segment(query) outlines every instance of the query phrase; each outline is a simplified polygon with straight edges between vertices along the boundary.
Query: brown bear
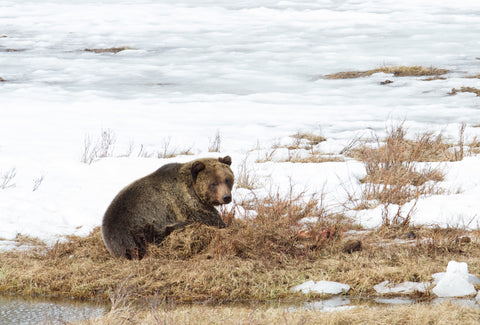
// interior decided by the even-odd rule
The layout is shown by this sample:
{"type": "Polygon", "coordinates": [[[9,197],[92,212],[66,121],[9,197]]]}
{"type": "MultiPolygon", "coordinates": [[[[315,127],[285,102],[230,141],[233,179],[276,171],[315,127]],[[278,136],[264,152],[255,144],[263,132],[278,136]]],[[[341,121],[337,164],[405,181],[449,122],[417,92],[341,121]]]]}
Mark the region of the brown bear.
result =
{"type": "Polygon", "coordinates": [[[105,244],[110,253],[116,257],[125,257],[129,259],[141,259],[145,254],[147,244],[152,243],[158,244],[174,230],[195,222],[200,222],[207,225],[223,228],[225,224],[215,206],[230,203],[232,199],[231,192],[234,181],[234,174],[230,168],[231,158],[227,156],[219,159],[209,158],[200,159],[185,163],[176,163],[166,164],[154,172],[134,182],[126,187],[113,199],[104,216],[102,226],[102,236],[105,244]]]}

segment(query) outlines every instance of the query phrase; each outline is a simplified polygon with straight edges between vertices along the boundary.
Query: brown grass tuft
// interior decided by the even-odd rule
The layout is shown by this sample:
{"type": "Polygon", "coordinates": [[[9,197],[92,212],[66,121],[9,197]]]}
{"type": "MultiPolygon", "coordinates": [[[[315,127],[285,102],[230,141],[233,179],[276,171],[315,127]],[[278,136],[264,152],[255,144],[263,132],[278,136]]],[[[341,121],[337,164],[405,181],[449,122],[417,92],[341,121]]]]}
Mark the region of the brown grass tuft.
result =
{"type": "Polygon", "coordinates": [[[469,76],[464,77],[464,78],[471,79],[480,79],[480,73],[475,75],[469,76]]]}
{"type": "Polygon", "coordinates": [[[409,76],[437,76],[445,74],[449,72],[449,70],[430,67],[431,68],[427,68],[422,66],[396,66],[388,67],[384,66],[384,67],[363,71],[355,71],[341,72],[333,74],[325,75],[326,79],[350,79],[354,78],[367,77],[380,72],[391,74],[398,77],[409,76]]]}
{"type": "Polygon", "coordinates": [[[455,95],[459,92],[468,92],[476,94],[478,96],[480,96],[480,89],[472,87],[461,87],[460,89],[454,88],[452,90],[449,94],[450,95],[455,95]]]}
{"type": "Polygon", "coordinates": [[[124,47],[101,48],[96,48],[92,49],[88,48],[84,49],[84,51],[98,53],[113,53],[115,54],[122,51],[127,50],[133,50],[135,49],[127,46],[123,46],[124,47]]]}
{"type": "MultiPolygon", "coordinates": [[[[444,191],[436,185],[444,179],[444,171],[439,167],[420,167],[419,162],[424,162],[456,160],[455,151],[451,150],[452,145],[446,142],[440,134],[435,136],[431,131],[420,135],[414,140],[407,140],[406,131],[402,125],[387,130],[387,136],[385,140],[375,139],[376,145],[372,146],[363,143],[356,147],[350,148],[347,153],[354,158],[364,162],[366,170],[366,176],[360,180],[364,184],[362,197],[355,208],[360,209],[371,208],[379,204],[387,205],[392,204],[402,205],[412,200],[416,200],[421,196],[439,194],[444,191]]],[[[409,222],[408,218],[402,222],[409,222]]]]}
{"type": "Polygon", "coordinates": [[[310,132],[297,132],[297,133],[291,136],[293,138],[297,140],[297,147],[300,147],[302,140],[305,140],[309,146],[315,146],[322,142],[328,140],[324,137],[310,132]]]}
{"type": "Polygon", "coordinates": [[[271,150],[267,152],[263,158],[259,158],[255,161],[258,163],[263,163],[271,161],[280,162],[303,163],[315,163],[334,162],[343,161],[343,156],[322,152],[319,148],[319,144],[327,140],[325,137],[309,132],[297,132],[296,134],[289,136],[293,139],[292,143],[283,145],[278,143],[273,145],[271,150]],[[288,155],[278,159],[274,158],[279,149],[288,149],[288,155]]]}

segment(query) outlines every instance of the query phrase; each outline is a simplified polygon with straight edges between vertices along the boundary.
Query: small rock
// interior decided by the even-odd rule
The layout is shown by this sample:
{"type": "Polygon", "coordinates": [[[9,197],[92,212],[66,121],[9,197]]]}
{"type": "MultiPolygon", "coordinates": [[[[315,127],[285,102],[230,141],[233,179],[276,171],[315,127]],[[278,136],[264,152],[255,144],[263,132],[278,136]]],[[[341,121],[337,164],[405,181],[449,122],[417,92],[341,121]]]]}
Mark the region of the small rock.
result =
{"type": "Polygon", "coordinates": [[[352,239],[351,240],[347,240],[343,245],[343,252],[348,253],[352,253],[356,251],[361,251],[362,249],[362,244],[360,240],[352,239]]]}

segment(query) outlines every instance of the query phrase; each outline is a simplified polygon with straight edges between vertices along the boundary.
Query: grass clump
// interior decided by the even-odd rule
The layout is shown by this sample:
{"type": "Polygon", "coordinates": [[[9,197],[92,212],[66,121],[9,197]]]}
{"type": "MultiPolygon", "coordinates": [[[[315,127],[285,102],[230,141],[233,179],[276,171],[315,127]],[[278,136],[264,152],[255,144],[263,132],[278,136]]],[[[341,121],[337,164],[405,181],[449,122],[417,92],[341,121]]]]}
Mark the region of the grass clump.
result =
{"type": "Polygon", "coordinates": [[[461,87],[460,89],[454,88],[452,90],[449,94],[451,95],[455,95],[460,92],[467,92],[477,94],[475,95],[480,96],[480,89],[473,87],[461,87]]]}
{"type": "Polygon", "coordinates": [[[344,161],[341,156],[330,153],[325,153],[320,150],[319,144],[327,140],[325,137],[309,132],[299,132],[289,137],[293,139],[291,143],[282,145],[278,143],[273,145],[271,150],[267,151],[263,157],[256,160],[257,163],[263,163],[271,161],[280,162],[303,163],[319,163],[344,161]],[[281,156],[278,158],[275,156],[281,156]]]}
{"type": "Polygon", "coordinates": [[[390,204],[403,205],[409,201],[416,200],[421,196],[439,194],[444,191],[437,186],[439,182],[443,181],[445,175],[441,167],[421,166],[418,162],[446,161],[455,160],[455,152],[451,151],[452,146],[440,135],[435,135],[430,132],[419,135],[413,140],[407,139],[405,128],[401,125],[387,130],[387,137],[381,141],[378,137],[374,139],[374,146],[363,143],[356,147],[350,149],[346,154],[365,163],[366,176],[359,180],[365,184],[363,188],[362,199],[357,203],[356,209],[372,208],[379,204],[389,205],[390,204]]]}
{"type": "Polygon", "coordinates": [[[352,71],[342,72],[326,75],[326,79],[350,79],[370,76],[376,73],[381,73],[392,74],[397,77],[412,76],[437,76],[445,74],[450,71],[446,69],[433,68],[433,67],[428,68],[421,66],[392,66],[390,67],[384,66],[379,68],[363,71],[352,71]]]}
{"type": "Polygon", "coordinates": [[[135,49],[127,46],[123,46],[124,47],[101,48],[86,48],[83,50],[87,52],[100,53],[114,53],[114,54],[118,53],[122,51],[129,50],[133,50],[135,49]]]}

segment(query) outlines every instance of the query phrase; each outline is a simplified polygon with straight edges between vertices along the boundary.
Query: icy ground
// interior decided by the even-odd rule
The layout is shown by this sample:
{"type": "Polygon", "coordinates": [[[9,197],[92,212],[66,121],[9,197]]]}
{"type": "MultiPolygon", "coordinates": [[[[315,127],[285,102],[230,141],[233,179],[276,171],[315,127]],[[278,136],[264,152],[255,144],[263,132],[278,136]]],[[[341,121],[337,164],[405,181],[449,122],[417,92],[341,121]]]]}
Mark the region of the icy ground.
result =
{"type": "MultiPolygon", "coordinates": [[[[354,193],[360,189],[359,179],[365,172],[361,163],[351,160],[319,164],[257,163],[276,143],[288,143],[297,131],[314,132],[328,139],[319,145],[322,151],[337,154],[357,136],[382,135],[389,124],[404,120],[410,134],[428,130],[443,131],[446,136],[456,137],[460,123],[467,122],[467,139],[480,134],[480,129],[472,127],[480,123],[480,99],[470,92],[448,96],[452,88],[467,86],[480,88],[479,78],[465,79],[480,72],[480,2],[467,0],[451,2],[428,0],[320,0],[274,1],[270,0],[210,1],[132,1],[0,0],[0,77],[6,81],[0,83],[0,184],[7,182],[0,191],[0,238],[13,239],[19,233],[53,242],[66,233],[85,235],[101,223],[102,215],[113,197],[123,186],[169,162],[190,160],[198,157],[232,155],[234,172],[238,173],[243,163],[258,179],[260,194],[273,190],[288,191],[292,183],[298,191],[325,192],[325,203],[337,210],[346,199],[345,187],[354,193]],[[397,77],[380,73],[366,78],[327,81],[323,76],[335,72],[373,69],[384,65],[419,65],[452,70],[445,80],[424,81],[422,77],[397,77]],[[81,162],[87,137],[94,145],[104,130],[110,130],[116,139],[109,156],[87,164],[81,162]],[[163,159],[142,157],[149,153],[191,150],[194,155],[163,159]],[[117,53],[96,53],[83,50],[126,46],[130,49],[117,53]],[[217,133],[221,136],[220,153],[207,152],[217,133]],[[394,83],[380,85],[387,78],[394,83]]],[[[416,223],[477,227],[479,222],[480,198],[479,157],[472,157],[459,162],[445,164],[448,179],[441,185],[454,191],[450,194],[420,199],[412,221],[416,223]]],[[[372,228],[380,223],[381,208],[353,214],[361,224],[372,228]]],[[[240,198],[246,190],[236,189],[233,196],[240,198]]]]}

